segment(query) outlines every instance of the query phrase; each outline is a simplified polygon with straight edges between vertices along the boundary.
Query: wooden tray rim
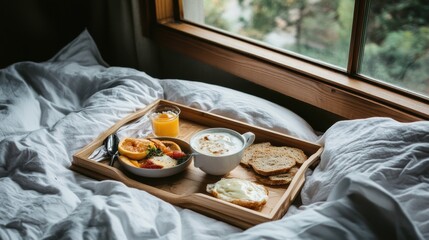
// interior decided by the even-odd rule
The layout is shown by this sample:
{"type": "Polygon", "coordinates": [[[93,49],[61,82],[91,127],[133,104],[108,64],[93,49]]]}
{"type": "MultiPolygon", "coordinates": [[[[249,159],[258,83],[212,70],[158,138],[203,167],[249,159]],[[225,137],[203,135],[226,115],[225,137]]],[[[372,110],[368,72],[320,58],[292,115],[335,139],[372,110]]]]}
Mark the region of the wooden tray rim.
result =
{"type": "MultiPolygon", "coordinates": [[[[197,109],[174,102],[162,99],[158,99],[153,102],[142,109],[130,114],[124,118],[118,121],[111,127],[102,133],[94,140],[73,155],[72,171],[84,172],[88,175],[92,175],[100,179],[112,179],[120,181],[128,186],[143,190],[175,205],[182,206],[192,209],[197,209],[200,207],[209,207],[207,206],[198,204],[198,199],[203,198],[217,205],[221,204],[225,207],[239,210],[244,216],[234,219],[242,221],[242,224],[234,224],[240,227],[245,228],[261,223],[278,219],[285,214],[290,205],[300,191],[305,181],[305,173],[310,166],[316,164],[323,150],[323,146],[291,136],[242,122],[222,116],[197,109]],[[130,178],[123,173],[120,169],[96,162],[87,158],[92,152],[96,148],[101,145],[105,138],[116,131],[122,126],[143,116],[160,103],[172,104],[184,109],[195,112],[205,117],[209,117],[225,121],[231,124],[243,126],[278,135],[285,136],[293,141],[311,145],[319,149],[310,156],[299,169],[289,186],[268,214],[239,206],[202,193],[194,193],[187,195],[178,195],[167,191],[161,190],[163,194],[160,194],[160,189],[154,187],[130,178]],[[96,168],[103,168],[110,174],[106,175],[98,173],[96,168]],[[178,201],[168,201],[167,198],[174,199],[178,201]],[[253,218],[253,221],[247,220],[247,218],[253,218]]],[[[205,214],[210,215],[210,209],[200,209],[199,212],[205,212],[205,214]]],[[[226,214],[221,220],[229,222],[227,218],[235,217],[226,214]]]]}

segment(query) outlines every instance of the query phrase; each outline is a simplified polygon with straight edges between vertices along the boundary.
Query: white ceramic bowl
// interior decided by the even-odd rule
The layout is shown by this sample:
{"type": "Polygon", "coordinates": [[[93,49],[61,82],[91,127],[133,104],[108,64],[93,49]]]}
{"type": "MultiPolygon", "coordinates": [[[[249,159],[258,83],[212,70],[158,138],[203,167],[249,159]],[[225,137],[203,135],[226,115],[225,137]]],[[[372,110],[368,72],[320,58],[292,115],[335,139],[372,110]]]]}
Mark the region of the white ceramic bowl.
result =
{"type": "MultiPolygon", "coordinates": [[[[188,167],[192,160],[192,155],[190,155],[188,159],[175,167],[159,169],[154,169],[140,168],[132,166],[122,161],[118,157],[118,160],[125,169],[130,172],[136,175],[145,177],[154,178],[159,178],[171,176],[179,173],[183,171],[188,167]]],[[[191,150],[190,145],[186,142],[176,138],[160,137],[155,139],[164,140],[168,140],[177,143],[186,154],[190,154],[191,150]]]]}
{"type": "Polygon", "coordinates": [[[243,154],[244,150],[254,142],[255,136],[252,132],[248,132],[241,134],[231,129],[225,128],[209,128],[196,133],[191,137],[190,144],[193,152],[194,158],[194,166],[200,169],[206,173],[212,175],[224,175],[230,172],[240,164],[243,154]],[[202,152],[198,147],[198,142],[201,137],[208,134],[213,134],[216,133],[225,133],[233,136],[239,139],[241,145],[238,150],[234,151],[231,153],[227,153],[217,156],[210,154],[202,152]]]}

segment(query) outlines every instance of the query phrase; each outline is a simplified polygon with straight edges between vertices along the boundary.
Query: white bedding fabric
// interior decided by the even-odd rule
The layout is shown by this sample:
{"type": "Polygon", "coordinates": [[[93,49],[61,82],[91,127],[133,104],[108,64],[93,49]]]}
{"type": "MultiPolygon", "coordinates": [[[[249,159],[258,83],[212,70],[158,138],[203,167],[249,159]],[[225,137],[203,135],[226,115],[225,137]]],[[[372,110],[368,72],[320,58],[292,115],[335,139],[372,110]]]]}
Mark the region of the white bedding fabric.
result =
{"type": "Polygon", "coordinates": [[[69,170],[73,154],[95,138],[118,120],[161,97],[312,141],[319,139],[306,122],[287,109],[258,98],[232,90],[212,85],[181,80],[159,80],[133,69],[106,66],[88,32],[84,32],[49,61],[41,63],[21,62],[0,70],[0,221],[0,239],[289,239],[429,239],[429,121],[406,124],[383,118],[339,122],[330,128],[319,141],[326,146],[319,165],[308,177],[301,194],[303,205],[298,208],[293,206],[282,220],[261,224],[245,231],[186,209],[175,207],[143,191],[130,188],[117,181],[96,181],[69,170]]]}

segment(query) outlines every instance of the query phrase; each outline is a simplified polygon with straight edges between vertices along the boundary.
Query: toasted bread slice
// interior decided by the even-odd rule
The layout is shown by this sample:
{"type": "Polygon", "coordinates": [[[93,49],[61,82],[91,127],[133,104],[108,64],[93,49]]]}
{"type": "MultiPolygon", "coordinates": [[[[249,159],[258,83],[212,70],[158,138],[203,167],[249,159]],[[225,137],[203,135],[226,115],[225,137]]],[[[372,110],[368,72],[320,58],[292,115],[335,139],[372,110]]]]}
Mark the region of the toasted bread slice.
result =
{"type": "Polygon", "coordinates": [[[275,146],[266,146],[268,147],[260,148],[254,151],[250,160],[249,159],[249,164],[254,170],[257,173],[264,176],[276,175],[288,172],[292,167],[296,165],[300,166],[307,158],[304,152],[300,149],[291,147],[283,146],[279,147],[275,146]]]}
{"type": "Polygon", "coordinates": [[[287,155],[266,155],[264,156],[260,156],[256,158],[252,158],[250,162],[249,163],[250,166],[252,166],[253,170],[257,173],[264,176],[268,176],[280,174],[288,172],[292,167],[296,165],[296,161],[292,158],[287,155]]]}
{"type": "Polygon", "coordinates": [[[295,175],[299,168],[295,166],[290,169],[289,172],[281,174],[269,176],[266,176],[256,175],[256,179],[260,182],[266,185],[271,185],[275,186],[280,185],[285,185],[290,183],[295,175]]]}
{"type": "Polygon", "coordinates": [[[263,185],[243,179],[231,178],[223,178],[217,182],[213,184],[207,184],[207,192],[211,193],[215,197],[219,199],[248,208],[255,209],[259,209],[263,207],[266,203],[268,199],[268,191],[263,185]]]}
{"type": "Polygon", "coordinates": [[[252,159],[254,152],[265,148],[266,147],[271,146],[270,142],[263,142],[261,143],[253,144],[244,150],[243,156],[240,163],[244,166],[248,168],[250,168],[249,161],[252,159]]]}
{"type": "Polygon", "coordinates": [[[291,147],[283,147],[289,156],[290,156],[295,159],[297,165],[302,165],[308,158],[304,152],[300,149],[291,147]]]}

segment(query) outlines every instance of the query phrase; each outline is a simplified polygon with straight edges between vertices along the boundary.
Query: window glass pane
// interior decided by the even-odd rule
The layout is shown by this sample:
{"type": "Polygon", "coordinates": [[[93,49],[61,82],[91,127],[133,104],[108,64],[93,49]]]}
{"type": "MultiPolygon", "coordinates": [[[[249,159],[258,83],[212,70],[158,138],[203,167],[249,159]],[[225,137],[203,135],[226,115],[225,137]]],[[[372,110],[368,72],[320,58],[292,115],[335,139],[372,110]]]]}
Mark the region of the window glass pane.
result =
{"type": "Polygon", "coordinates": [[[383,1],[371,1],[370,9],[367,26],[364,54],[361,66],[360,73],[367,76],[404,88],[429,96],[429,5],[427,1],[419,0],[413,0],[391,1],[381,0],[383,1]]]}
{"type": "Polygon", "coordinates": [[[206,25],[227,31],[231,33],[250,38],[281,49],[290,51],[340,67],[345,68],[347,65],[354,5],[354,0],[206,0],[202,1],[184,0],[184,16],[186,20],[206,25]],[[194,9],[197,1],[204,15],[190,13],[190,9],[194,9]]]}

